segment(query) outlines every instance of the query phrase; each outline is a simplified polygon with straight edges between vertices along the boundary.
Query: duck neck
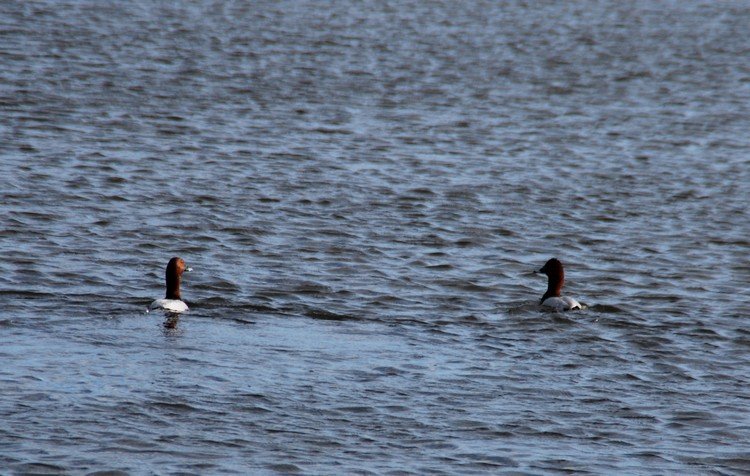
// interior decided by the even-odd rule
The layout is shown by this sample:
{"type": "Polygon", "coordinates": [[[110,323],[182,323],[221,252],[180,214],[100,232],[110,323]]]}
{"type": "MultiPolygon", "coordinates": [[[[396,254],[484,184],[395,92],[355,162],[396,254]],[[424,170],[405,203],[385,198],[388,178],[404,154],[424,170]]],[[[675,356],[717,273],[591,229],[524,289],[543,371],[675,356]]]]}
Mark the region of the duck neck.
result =
{"type": "Polygon", "coordinates": [[[166,299],[181,300],[180,290],[181,278],[179,275],[174,275],[170,276],[169,273],[166,277],[166,286],[167,290],[166,295],[166,299]]]}
{"type": "Polygon", "coordinates": [[[540,302],[544,302],[547,298],[552,297],[560,297],[564,281],[564,278],[559,278],[551,276],[548,279],[548,287],[540,302]]]}

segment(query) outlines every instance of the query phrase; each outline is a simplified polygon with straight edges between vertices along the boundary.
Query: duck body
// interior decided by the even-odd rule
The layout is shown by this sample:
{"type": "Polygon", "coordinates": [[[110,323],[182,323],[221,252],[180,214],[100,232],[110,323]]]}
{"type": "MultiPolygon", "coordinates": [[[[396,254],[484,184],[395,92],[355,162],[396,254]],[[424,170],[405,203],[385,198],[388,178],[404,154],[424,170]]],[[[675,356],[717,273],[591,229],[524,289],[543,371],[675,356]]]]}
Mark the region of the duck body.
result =
{"type": "Polygon", "coordinates": [[[162,310],[175,313],[179,313],[184,312],[189,310],[189,308],[185,302],[181,300],[177,299],[165,299],[157,299],[153,301],[149,307],[150,310],[162,310]]]}
{"type": "Polygon", "coordinates": [[[537,272],[548,276],[548,286],[547,290],[540,301],[540,305],[551,310],[560,311],[579,310],[583,307],[576,299],[561,295],[562,288],[564,283],[564,271],[562,263],[555,258],[552,258],[537,272]]]}
{"type": "Polygon", "coordinates": [[[189,309],[186,303],[181,300],[180,286],[182,273],[192,270],[186,267],[185,261],[181,258],[177,257],[173,257],[169,262],[166,268],[165,276],[166,280],[166,296],[162,299],[157,299],[151,303],[148,310],[162,310],[171,313],[179,313],[187,311],[189,309]]]}
{"type": "Polygon", "coordinates": [[[550,297],[541,302],[541,306],[548,307],[556,311],[561,311],[578,310],[582,309],[581,304],[576,300],[570,297],[564,296],[559,297],[550,297]]]}

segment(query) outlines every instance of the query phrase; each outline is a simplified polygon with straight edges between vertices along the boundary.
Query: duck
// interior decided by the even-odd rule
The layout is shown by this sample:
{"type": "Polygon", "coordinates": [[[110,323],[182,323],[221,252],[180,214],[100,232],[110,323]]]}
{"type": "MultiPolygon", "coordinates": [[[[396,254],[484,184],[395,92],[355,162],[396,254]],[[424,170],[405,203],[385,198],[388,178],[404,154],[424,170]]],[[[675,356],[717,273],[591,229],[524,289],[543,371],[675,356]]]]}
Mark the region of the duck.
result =
{"type": "Polygon", "coordinates": [[[153,301],[149,307],[149,310],[162,310],[171,313],[179,313],[187,311],[189,309],[186,303],[181,300],[180,287],[182,274],[186,271],[190,271],[193,269],[187,267],[184,260],[179,257],[172,257],[166,267],[166,297],[163,299],[157,299],[153,301]]]}
{"type": "Polygon", "coordinates": [[[548,279],[548,285],[547,290],[540,300],[540,305],[558,311],[580,310],[582,307],[578,301],[570,297],[560,295],[564,282],[564,271],[562,263],[557,258],[550,258],[542,268],[536,272],[547,275],[548,279]]]}

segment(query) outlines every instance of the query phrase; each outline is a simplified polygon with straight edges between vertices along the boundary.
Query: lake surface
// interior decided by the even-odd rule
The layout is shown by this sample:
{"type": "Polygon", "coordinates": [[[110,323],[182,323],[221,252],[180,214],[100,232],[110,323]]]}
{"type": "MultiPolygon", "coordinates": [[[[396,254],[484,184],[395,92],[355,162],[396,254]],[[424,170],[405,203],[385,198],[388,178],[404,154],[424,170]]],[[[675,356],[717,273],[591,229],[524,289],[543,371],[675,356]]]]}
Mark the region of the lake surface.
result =
{"type": "Polygon", "coordinates": [[[0,3],[0,466],[2,474],[555,474],[747,474],[750,470],[750,295],[750,61],[750,6],[747,2],[679,1],[586,2],[207,1],[15,2],[0,3]],[[585,311],[561,314],[539,311],[547,280],[531,273],[554,255],[566,264],[566,292],[589,305],[585,311]],[[145,309],[164,292],[164,267],[171,256],[182,256],[195,271],[185,275],[182,295],[192,309],[175,321],[145,309]]]}

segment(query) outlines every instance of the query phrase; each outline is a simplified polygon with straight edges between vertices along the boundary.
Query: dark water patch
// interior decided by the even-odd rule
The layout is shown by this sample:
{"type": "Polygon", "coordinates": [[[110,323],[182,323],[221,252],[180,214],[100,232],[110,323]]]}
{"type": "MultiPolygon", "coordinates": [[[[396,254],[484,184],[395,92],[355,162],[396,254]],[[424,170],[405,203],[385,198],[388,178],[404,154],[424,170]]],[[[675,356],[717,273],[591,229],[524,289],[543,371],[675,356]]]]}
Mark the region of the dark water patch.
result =
{"type": "Polygon", "coordinates": [[[285,474],[295,474],[305,472],[301,468],[293,464],[283,463],[273,464],[267,466],[267,469],[278,473],[285,474]]]}
{"type": "Polygon", "coordinates": [[[355,316],[337,313],[320,309],[310,309],[305,312],[305,316],[315,319],[322,320],[337,321],[341,321],[360,320],[360,318],[355,316]]]}
{"type": "Polygon", "coordinates": [[[46,463],[25,463],[14,466],[14,470],[20,474],[60,475],[66,474],[67,472],[66,468],[58,465],[46,463]]]}
{"type": "Polygon", "coordinates": [[[598,304],[588,305],[588,306],[591,311],[605,313],[620,314],[628,312],[616,305],[598,304]]]}
{"type": "Polygon", "coordinates": [[[167,410],[173,413],[187,413],[196,411],[197,409],[189,404],[176,402],[151,402],[150,406],[157,409],[167,410]]]}

